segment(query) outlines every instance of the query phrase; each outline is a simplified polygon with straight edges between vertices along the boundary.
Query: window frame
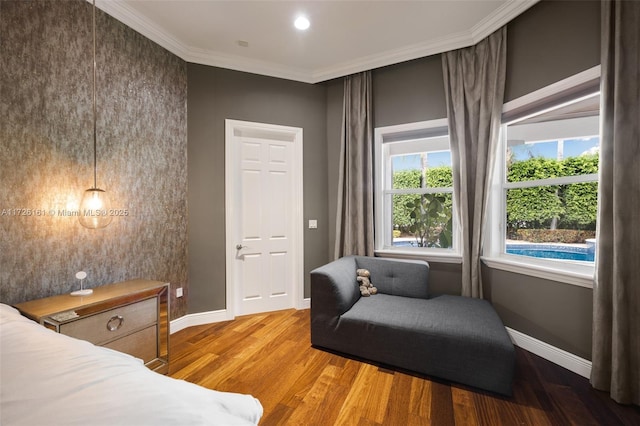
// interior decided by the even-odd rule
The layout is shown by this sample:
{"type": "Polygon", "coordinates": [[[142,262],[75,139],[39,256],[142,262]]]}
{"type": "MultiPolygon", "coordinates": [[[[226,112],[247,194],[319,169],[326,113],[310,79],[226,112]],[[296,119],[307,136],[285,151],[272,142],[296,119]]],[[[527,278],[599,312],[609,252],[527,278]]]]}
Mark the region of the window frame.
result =
{"type": "Polygon", "coordinates": [[[488,267],[589,288],[593,288],[595,269],[595,262],[590,264],[514,255],[505,253],[506,211],[506,193],[508,189],[546,185],[555,185],[598,181],[598,175],[595,174],[518,182],[506,182],[506,126],[522,120],[529,116],[538,114],[546,109],[555,108],[570,101],[574,101],[599,91],[600,65],[504,104],[499,147],[491,183],[487,229],[482,260],[488,267]]]}
{"type": "Polygon", "coordinates": [[[440,137],[449,135],[447,118],[381,127],[374,129],[375,160],[374,177],[375,196],[374,203],[375,254],[380,256],[391,257],[412,257],[442,263],[461,263],[462,259],[460,252],[460,240],[455,199],[453,196],[453,211],[452,248],[414,247],[392,247],[386,237],[392,233],[392,206],[385,205],[385,196],[407,193],[454,193],[453,187],[441,188],[429,188],[414,190],[394,190],[388,188],[392,183],[392,177],[387,173],[391,168],[391,144],[400,143],[416,143],[428,138],[440,137]]]}

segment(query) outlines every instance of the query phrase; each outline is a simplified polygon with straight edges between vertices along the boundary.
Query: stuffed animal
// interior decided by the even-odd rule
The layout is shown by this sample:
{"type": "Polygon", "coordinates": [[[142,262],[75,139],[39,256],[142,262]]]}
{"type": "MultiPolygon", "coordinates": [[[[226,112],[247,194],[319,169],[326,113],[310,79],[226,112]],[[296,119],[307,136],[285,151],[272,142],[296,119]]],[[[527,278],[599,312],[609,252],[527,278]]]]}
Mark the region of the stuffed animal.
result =
{"type": "Polygon", "coordinates": [[[366,269],[357,269],[356,274],[357,272],[357,280],[361,294],[361,295],[366,297],[377,293],[377,288],[373,286],[370,280],[370,272],[366,269]]]}

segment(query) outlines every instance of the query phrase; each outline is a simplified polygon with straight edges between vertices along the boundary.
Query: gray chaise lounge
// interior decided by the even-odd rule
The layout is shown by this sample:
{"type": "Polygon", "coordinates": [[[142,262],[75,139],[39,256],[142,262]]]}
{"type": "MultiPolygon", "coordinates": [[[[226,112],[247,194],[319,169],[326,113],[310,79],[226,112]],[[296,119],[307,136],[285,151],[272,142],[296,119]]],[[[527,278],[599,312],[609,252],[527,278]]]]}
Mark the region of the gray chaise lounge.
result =
{"type": "Polygon", "coordinates": [[[426,262],[349,256],[337,260],[311,271],[311,341],[313,345],[393,366],[506,395],[511,395],[516,352],[504,326],[490,303],[485,300],[446,295],[429,298],[428,285],[429,266],[426,262]],[[368,269],[371,273],[371,281],[378,289],[378,294],[368,297],[361,297],[356,278],[356,268],[368,269]]]}

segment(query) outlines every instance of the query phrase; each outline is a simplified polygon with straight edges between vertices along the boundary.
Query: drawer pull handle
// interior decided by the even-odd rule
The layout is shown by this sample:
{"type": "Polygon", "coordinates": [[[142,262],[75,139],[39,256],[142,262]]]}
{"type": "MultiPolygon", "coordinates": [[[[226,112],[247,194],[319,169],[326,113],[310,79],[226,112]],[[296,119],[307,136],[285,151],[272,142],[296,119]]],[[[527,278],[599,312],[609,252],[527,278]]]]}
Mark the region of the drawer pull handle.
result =
{"type": "Polygon", "coordinates": [[[117,330],[120,329],[124,322],[124,318],[123,317],[119,315],[114,315],[116,316],[111,317],[107,323],[106,326],[108,330],[112,332],[117,330]]]}

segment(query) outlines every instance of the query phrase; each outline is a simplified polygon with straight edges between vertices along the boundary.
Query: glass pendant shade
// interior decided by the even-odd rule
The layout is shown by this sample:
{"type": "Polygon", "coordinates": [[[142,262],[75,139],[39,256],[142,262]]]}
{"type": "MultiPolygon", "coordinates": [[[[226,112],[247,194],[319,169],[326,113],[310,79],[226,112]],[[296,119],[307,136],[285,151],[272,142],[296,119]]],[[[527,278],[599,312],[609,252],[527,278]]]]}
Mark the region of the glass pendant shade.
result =
{"type": "Polygon", "coordinates": [[[96,229],[106,227],[112,220],[109,210],[110,205],[107,193],[103,190],[98,188],[90,188],[84,192],[79,208],[79,220],[82,226],[92,229],[96,229]]]}
{"type": "Polygon", "coordinates": [[[107,194],[104,190],[97,188],[97,134],[96,91],[96,11],[95,0],[93,0],[92,17],[93,57],[93,88],[92,92],[93,102],[93,180],[94,184],[93,187],[85,191],[79,206],[79,221],[82,226],[92,229],[104,228],[111,222],[112,217],[109,213],[110,204],[107,194]]]}

